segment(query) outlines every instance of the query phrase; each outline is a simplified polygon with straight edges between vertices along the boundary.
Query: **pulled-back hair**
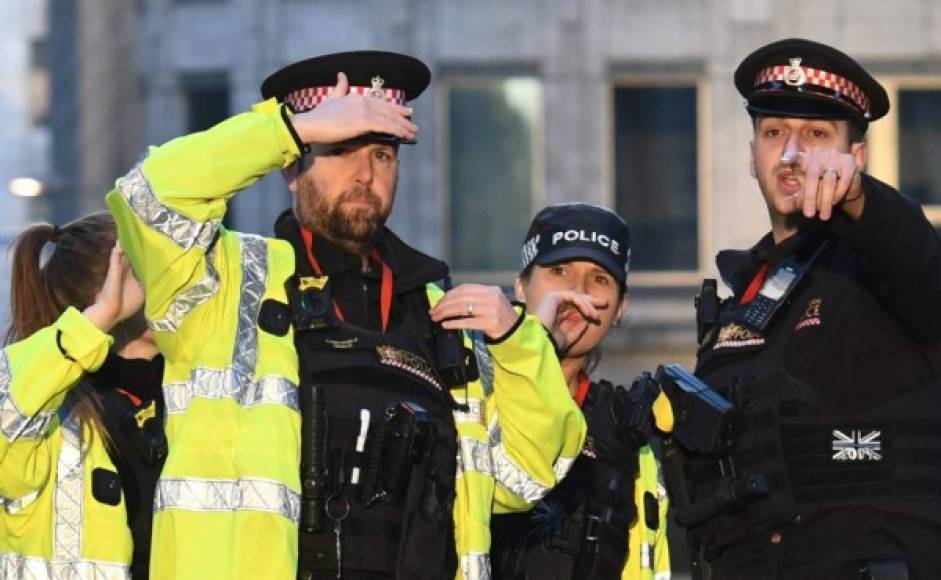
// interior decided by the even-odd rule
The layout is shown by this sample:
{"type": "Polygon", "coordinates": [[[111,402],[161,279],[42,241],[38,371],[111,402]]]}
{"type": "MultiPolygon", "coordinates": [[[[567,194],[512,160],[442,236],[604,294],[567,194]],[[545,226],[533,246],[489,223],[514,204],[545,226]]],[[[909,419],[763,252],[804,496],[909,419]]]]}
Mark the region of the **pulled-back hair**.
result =
{"type": "MultiPolygon", "coordinates": [[[[61,227],[45,224],[32,225],[16,237],[12,248],[11,321],[5,339],[6,344],[21,340],[50,325],[70,306],[82,310],[92,304],[106,277],[110,254],[116,240],[115,224],[110,213],[100,212],[83,217],[61,227]]],[[[108,435],[101,421],[101,407],[93,388],[84,381],[77,389],[73,411],[82,424],[84,434],[89,423],[93,424],[108,442],[108,435]]]]}

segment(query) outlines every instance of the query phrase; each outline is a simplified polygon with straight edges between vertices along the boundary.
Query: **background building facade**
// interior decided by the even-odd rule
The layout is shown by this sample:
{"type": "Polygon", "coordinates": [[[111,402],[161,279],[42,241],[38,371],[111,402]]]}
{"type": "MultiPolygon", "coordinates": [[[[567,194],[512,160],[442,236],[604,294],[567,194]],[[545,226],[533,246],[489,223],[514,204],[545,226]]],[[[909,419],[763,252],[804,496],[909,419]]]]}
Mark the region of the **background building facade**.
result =
{"type": "MultiPolygon", "coordinates": [[[[361,0],[140,0],[132,2],[51,0],[49,44],[65,51],[53,65],[52,132],[52,163],[72,196],[45,210],[57,220],[102,206],[102,193],[151,145],[209,126],[259,100],[259,83],[271,72],[292,61],[319,54],[354,49],[384,49],[417,55],[432,67],[434,81],[415,103],[420,142],[401,151],[401,177],[391,226],[407,241],[450,262],[458,280],[510,285],[519,262],[518,249],[531,214],[545,204],[576,200],[613,206],[625,216],[635,233],[627,325],[617,330],[602,360],[602,371],[615,381],[629,382],[638,370],[673,360],[692,364],[695,348],[693,297],[703,276],[715,276],[713,256],[721,248],[750,246],[768,229],[767,214],[748,165],[750,123],[731,77],[738,62],[756,46],[784,37],[801,36],[833,44],[852,55],[877,74],[888,87],[894,111],[870,130],[871,171],[924,203],[929,217],[941,224],[941,21],[941,4],[932,0],[795,0],[784,5],[770,0],[361,0]]],[[[270,234],[274,217],[292,201],[278,175],[268,177],[236,199],[226,223],[235,229],[270,234]]]]}

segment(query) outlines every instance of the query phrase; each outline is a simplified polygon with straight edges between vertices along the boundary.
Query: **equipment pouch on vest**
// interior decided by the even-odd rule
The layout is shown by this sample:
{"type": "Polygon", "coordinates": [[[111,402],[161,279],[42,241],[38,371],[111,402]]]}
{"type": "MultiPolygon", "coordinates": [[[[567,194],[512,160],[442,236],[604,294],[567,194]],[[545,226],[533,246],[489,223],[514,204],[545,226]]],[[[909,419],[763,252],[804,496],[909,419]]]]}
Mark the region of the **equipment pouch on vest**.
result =
{"type": "Polygon", "coordinates": [[[435,441],[434,426],[428,420],[428,412],[421,406],[414,402],[402,401],[388,406],[382,423],[367,443],[367,461],[359,499],[368,506],[378,500],[402,503],[410,480],[412,470],[416,464],[422,463],[432,451],[435,441]]]}

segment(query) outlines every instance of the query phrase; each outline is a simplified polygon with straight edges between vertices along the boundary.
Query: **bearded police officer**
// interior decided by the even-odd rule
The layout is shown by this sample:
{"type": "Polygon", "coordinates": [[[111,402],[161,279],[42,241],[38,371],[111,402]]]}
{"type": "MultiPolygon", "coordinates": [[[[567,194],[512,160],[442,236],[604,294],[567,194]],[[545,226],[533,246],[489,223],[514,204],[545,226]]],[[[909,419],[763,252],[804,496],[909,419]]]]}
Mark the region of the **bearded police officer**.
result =
{"type": "MultiPolygon", "coordinates": [[[[167,360],[168,435],[171,450],[160,482],[155,507],[154,576],[181,578],[410,578],[487,577],[490,511],[525,510],[566,473],[581,445],[586,426],[567,390],[552,343],[540,322],[509,302],[498,288],[463,285],[444,294],[432,282],[448,279],[447,265],[408,246],[385,227],[397,185],[399,144],[413,142],[418,134],[405,101],[415,99],[430,82],[429,69],[414,57],[382,52],[356,52],[324,56],[295,63],[271,75],[261,87],[267,101],[203,133],[185,136],[156,149],[109,194],[108,202],[117,219],[122,242],[148,292],[147,313],[167,360]],[[278,241],[230,232],[220,225],[229,196],[279,167],[295,197],[295,205],[277,220],[278,241]],[[467,342],[460,330],[469,330],[477,339],[467,342]]],[[[565,330],[555,329],[555,340],[565,342],[565,330]]]]}
{"type": "Polygon", "coordinates": [[[741,63],[734,76],[752,119],[751,170],[768,208],[772,230],[749,250],[719,252],[718,270],[734,295],[718,303],[713,282],[706,281],[697,304],[701,339],[696,374],[735,404],[737,416],[731,452],[720,457],[688,456],[683,477],[671,480],[680,523],[688,526],[702,575],[717,579],[796,578],[941,578],[941,474],[937,461],[941,448],[941,379],[941,242],[917,204],[865,173],[867,125],[887,114],[890,104],[881,85],[850,57],[824,44],[791,38],[759,48],[741,63]]]}

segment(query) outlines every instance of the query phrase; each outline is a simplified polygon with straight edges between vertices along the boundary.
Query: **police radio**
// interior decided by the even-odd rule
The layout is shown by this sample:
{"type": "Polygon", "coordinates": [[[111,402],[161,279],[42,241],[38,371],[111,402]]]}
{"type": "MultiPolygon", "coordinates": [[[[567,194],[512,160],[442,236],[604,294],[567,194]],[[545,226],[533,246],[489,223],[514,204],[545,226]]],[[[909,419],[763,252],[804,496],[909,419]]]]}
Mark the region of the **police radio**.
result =
{"type": "Polygon", "coordinates": [[[763,333],[776,313],[805,278],[811,267],[828,243],[824,240],[809,258],[802,261],[794,256],[788,256],[779,261],[762,286],[758,294],[736,318],[737,322],[759,333],[763,333]]]}
{"type": "MultiPolygon", "coordinates": [[[[464,345],[464,333],[459,330],[446,330],[439,324],[434,324],[434,343],[437,366],[441,379],[446,386],[451,388],[461,386],[478,379],[479,375],[475,354],[464,345]]],[[[452,287],[450,277],[445,277],[444,282],[444,292],[450,291],[452,287]]]]}

